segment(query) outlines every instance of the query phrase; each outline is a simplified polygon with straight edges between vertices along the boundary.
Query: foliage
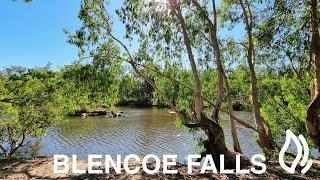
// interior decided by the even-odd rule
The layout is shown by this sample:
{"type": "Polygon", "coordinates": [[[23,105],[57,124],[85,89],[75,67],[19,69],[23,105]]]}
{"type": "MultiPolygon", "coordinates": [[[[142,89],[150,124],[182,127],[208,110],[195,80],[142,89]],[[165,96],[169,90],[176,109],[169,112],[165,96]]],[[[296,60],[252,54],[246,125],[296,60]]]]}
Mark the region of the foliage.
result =
{"type": "Polygon", "coordinates": [[[17,149],[23,145],[26,136],[36,136],[43,135],[47,127],[60,121],[64,113],[62,89],[56,87],[60,80],[57,73],[55,73],[46,69],[27,69],[19,67],[14,67],[12,68],[8,68],[2,75],[1,81],[2,87],[0,92],[1,96],[0,103],[1,112],[0,121],[1,125],[0,132],[0,148],[9,156],[13,156],[17,149]]]}
{"type": "Polygon", "coordinates": [[[47,127],[60,123],[63,117],[75,113],[75,111],[96,109],[99,107],[107,107],[115,105],[119,100],[119,89],[120,81],[118,77],[121,65],[121,59],[101,58],[93,58],[93,64],[81,64],[77,63],[63,67],[60,71],[54,71],[50,70],[50,65],[43,68],[37,68],[29,69],[21,67],[13,67],[5,69],[0,75],[0,143],[1,151],[7,156],[13,156],[18,149],[24,144],[26,138],[44,135],[47,127]]]}
{"type": "Polygon", "coordinates": [[[297,134],[302,134],[306,137],[308,137],[304,124],[305,124],[305,119],[306,117],[305,110],[308,104],[310,97],[307,86],[308,82],[306,81],[302,81],[294,75],[291,75],[295,73],[293,73],[289,70],[283,73],[277,74],[273,72],[266,72],[261,80],[261,89],[265,89],[261,92],[262,96],[261,100],[262,104],[262,114],[270,124],[272,131],[274,135],[278,139],[284,139],[286,129],[290,129],[297,134]]]}
{"type": "Polygon", "coordinates": [[[137,93],[139,89],[135,81],[134,82],[134,77],[133,77],[129,74],[125,74],[121,79],[119,93],[119,97],[120,99],[119,104],[123,105],[127,105],[134,101],[134,97],[137,93]]]}
{"type": "Polygon", "coordinates": [[[65,88],[64,90],[67,97],[68,103],[73,110],[79,110],[89,111],[96,108],[101,107],[108,107],[114,105],[119,102],[119,98],[118,94],[120,84],[119,75],[121,71],[121,67],[122,59],[116,56],[119,50],[115,47],[109,42],[106,42],[101,48],[98,52],[100,56],[94,56],[91,63],[83,64],[76,62],[72,65],[66,66],[61,69],[62,76],[64,80],[63,85],[65,88]]]}

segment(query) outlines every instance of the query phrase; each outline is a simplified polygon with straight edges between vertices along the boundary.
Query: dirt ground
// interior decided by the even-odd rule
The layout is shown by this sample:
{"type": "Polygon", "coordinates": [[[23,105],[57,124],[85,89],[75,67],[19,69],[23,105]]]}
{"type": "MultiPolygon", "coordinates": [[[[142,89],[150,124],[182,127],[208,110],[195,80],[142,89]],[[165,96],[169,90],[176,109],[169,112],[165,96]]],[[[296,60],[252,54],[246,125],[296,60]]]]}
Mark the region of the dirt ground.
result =
{"type": "MultiPolygon", "coordinates": [[[[277,162],[271,162],[267,163],[267,172],[261,175],[249,174],[211,174],[213,173],[200,174],[200,169],[195,168],[192,175],[187,174],[187,166],[185,165],[178,164],[170,169],[177,169],[179,173],[175,174],[166,175],[162,173],[162,166],[157,174],[150,175],[146,174],[142,169],[136,174],[133,175],[127,174],[123,169],[121,174],[116,174],[114,170],[110,170],[110,173],[108,174],[91,175],[87,174],[78,175],[70,173],[66,174],[53,174],[53,158],[37,158],[37,159],[23,160],[12,160],[0,159],[0,179],[122,179],[120,180],[132,179],[136,180],[141,179],[213,179],[231,180],[236,179],[236,180],[241,179],[297,179],[320,179],[320,161],[314,161],[312,169],[308,173],[304,175],[300,175],[299,173],[292,174],[285,173],[282,169],[277,162]]],[[[79,169],[87,169],[87,161],[78,161],[77,165],[79,169]]],[[[148,166],[149,170],[150,169],[155,166],[152,162],[148,166]]],[[[131,163],[130,166],[135,167],[138,163],[131,163]]],[[[300,172],[301,168],[297,168],[297,171],[300,172]]],[[[96,167],[99,169],[103,169],[103,167],[96,167]]],[[[70,170],[72,168],[70,162],[70,170]]]]}

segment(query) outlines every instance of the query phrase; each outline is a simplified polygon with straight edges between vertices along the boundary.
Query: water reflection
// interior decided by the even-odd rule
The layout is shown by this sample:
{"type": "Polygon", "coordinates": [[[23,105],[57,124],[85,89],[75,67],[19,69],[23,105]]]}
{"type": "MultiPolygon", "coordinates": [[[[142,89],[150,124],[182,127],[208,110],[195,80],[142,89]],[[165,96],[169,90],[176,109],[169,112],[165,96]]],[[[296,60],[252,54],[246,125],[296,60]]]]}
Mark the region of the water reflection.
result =
{"type": "MultiPolygon", "coordinates": [[[[112,118],[99,117],[75,118],[70,118],[64,123],[58,126],[49,128],[47,136],[42,138],[36,154],[42,156],[51,156],[55,154],[65,154],[70,156],[75,153],[81,159],[87,159],[88,154],[111,154],[114,159],[117,154],[124,156],[130,154],[135,154],[142,156],[149,154],[157,154],[160,158],[164,154],[177,154],[179,162],[185,162],[185,157],[189,154],[193,154],[195,148],[192,137],[186,132],[174,125],[175,115],[169,114],[166,109],[152,108],[120,108],[125,112],[122,117],[112,118]]],[[[253,131],[238,126],[238,130],[239,140],[243,150],[246,155],[251,156],[261,152],[256,142],[252,140],[253,131]]],[[[232,145],[232,139],[230,134],[229,123],[226,116],[221,122],[225,128],[226,139],[229,145],[232,145]]],[[[247,112],[237,112],[237,117],[253,123],[253,119],[251,113],[247,112]]]]}

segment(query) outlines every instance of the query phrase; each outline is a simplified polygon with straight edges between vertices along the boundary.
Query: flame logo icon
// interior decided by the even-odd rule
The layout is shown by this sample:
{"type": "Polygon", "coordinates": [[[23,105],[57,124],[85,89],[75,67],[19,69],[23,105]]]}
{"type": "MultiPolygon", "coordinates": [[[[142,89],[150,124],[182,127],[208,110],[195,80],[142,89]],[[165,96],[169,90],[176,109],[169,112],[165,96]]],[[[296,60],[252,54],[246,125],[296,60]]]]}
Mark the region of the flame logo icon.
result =
{"type": "Polygon", "coordinates": [[[302,174],[304,174],[311,168],[312,164],[312,160],[308,160],[309,152],[309,148],[307,143],[305,139],[302,135],[299,135],[299,138],[292,133],[292,131],[288,130],[286,132],[286,140],[284,145],[280,152],[279,157],[279,162],[282,168],[288,172],[292,174],[294,173],[297,166],[299,162],[302,167],[304,167],[301,171],[302,174]],[[289,147],[291,141],[292,139],[297,148],[297,156],[290,167],[287,166],[284,161],[284,156],[286,151],[289,147]],[[301,144],[302,142],[302,146],[301,144]],[[301,163],[300,161],[301,159],[301,163]]]}

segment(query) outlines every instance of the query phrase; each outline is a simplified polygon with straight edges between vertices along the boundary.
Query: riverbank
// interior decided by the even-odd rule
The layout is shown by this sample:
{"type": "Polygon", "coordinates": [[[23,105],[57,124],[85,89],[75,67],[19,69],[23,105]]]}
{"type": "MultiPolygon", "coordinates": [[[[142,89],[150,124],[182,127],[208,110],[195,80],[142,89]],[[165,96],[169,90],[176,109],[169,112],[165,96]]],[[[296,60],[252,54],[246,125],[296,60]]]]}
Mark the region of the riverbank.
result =
{"type": "MultiPolygon", "coordinates": [[[[177,174],[165,175],[161,172],[151,175],[146,174],[142,169],[137,174],[131,175],[124,172],[123,170],[121,174],[116,174],[114,170],[110,170],[110,174],[90,175],[86,174],[80,175],[71,174],[71,172],[67,174],[53,174],[53,158],[35,158],[37,159],[24,160],[10,160],[0,159],[0,179],[30,179],[34,178],[39,179],[132,179],[136,180],[141,179],[223,179],[227,180],[240,179],[296,179],[300,180],[311,179],[320,179],[320,162],[315,160],[312,168],[306,175],[302,175],[298,173],[292,174],[287,173],[279,166],[277,162],[271,162],[267,163],[267,172],[261,175],[251,174],[253,173],[240,175],[238,174],[213,174],[209,173],[205,174],[200,174],[200,169],[194,168],[192,176],[187,173],[187,165],[178,164],[173,168],[179,171],[177,174]]],[[[79,169],[87,169],[87,161],[78,161],[77,165],[79,169]]],[[[156,167],[154,163],[148,164],[148,168],[152,169],[152,167],[156,167]]],[[[138,163],[130,163],[130,167],[135,167],[138,163]]],[[[97,167],[97,169],[102,169],[102,167],[97,167]]],[[[302,169],[297,168],[298,172],[302,169]]],[[[71,169],[71,162],[70,167],[71,169]]]]}

